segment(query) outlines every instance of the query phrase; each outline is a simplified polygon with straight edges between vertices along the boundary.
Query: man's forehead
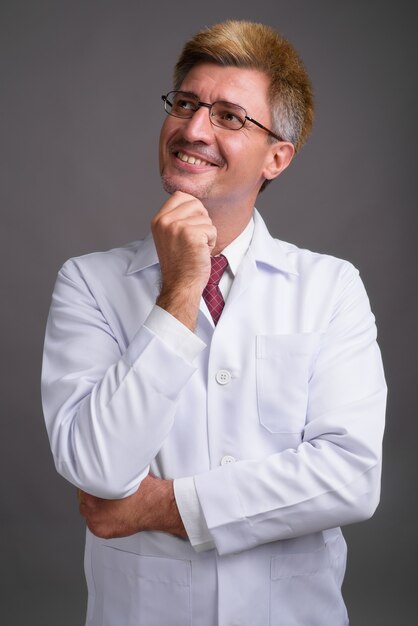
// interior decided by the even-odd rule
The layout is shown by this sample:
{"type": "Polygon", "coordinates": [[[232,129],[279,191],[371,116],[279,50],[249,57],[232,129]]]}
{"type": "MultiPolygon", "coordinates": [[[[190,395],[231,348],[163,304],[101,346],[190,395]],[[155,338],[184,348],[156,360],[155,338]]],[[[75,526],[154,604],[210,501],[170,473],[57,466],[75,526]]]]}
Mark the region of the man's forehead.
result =
{"type": "Polygon", "coordinates": [[[238,97],[255,97],[265,100],[270,82],[269,78],[265,73],[253,68],[244,68],[233,66],[223,66],[212,63],[199,63],[191,68],[180,85],[180,89],[194,94],[199,97],[202,97],[202,93],[211,93],[217,99],[221,99],[236,102],[238,97]]]}

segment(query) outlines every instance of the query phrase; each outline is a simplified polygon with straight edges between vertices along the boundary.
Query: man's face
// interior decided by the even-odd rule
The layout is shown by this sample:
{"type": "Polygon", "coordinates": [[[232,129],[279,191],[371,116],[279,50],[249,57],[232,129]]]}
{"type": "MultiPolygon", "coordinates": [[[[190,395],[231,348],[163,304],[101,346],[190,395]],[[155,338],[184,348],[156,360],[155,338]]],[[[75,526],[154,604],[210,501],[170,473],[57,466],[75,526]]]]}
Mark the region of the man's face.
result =
{"type": "MultiPolygon", "coordinates": [[[[167,116],[161,130],[159,150],[160,172],[165,190],[169,193],[179,190],[190,194],[201,200],[207,209],[232,208],[252,209],[260,187],[266,176],[267,162],[271,159],[272,145],[268,141],[267,133],[248,121],[240,130],[229,130],[213,126],[210,121],[208,108],[200,107],[189,120],[167,116]]],[[[220,66],[204,63],[193,67],[181,85],[180,90],[195,94],[201,102],[210,103],[221,100],[241,105],[249,115],[267,127],[271,127],[271,117],[268,104],[268,94],[269,80],[266,75],[256,70],[220,66]]]]}

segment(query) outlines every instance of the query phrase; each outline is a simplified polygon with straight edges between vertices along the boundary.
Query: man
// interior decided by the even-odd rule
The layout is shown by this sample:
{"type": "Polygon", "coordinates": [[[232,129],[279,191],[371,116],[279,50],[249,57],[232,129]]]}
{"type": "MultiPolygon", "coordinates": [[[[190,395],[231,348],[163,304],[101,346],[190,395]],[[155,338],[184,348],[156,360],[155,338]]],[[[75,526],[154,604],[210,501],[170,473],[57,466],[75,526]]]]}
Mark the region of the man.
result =
{"type": "Polygon", "coordinates": [[[308,77],[294,49],[270,28],[247,22],[227,22],[202,31],[186,44],[175,70],[174,91],[163,97],[167,114],[160,136],[160,171],[169,198],[152,220],[152,236],[121,248],[68,261],[58,275],[47,329],[43,375],[43,395],[46,421],[57,470],[79,488],[80,510],[88,523],[85,564],[89,593],[87,625],[192,626],[340,626],[349,623],[341,592],[347,550],[339,526],[370,517],[379,500],[381,446],[386,391],[373,316],[357,271],[348,263],[272,239],[254,206],[258,193],[290,164],[309,132],[312,121],[312,96],[308,77]]]}

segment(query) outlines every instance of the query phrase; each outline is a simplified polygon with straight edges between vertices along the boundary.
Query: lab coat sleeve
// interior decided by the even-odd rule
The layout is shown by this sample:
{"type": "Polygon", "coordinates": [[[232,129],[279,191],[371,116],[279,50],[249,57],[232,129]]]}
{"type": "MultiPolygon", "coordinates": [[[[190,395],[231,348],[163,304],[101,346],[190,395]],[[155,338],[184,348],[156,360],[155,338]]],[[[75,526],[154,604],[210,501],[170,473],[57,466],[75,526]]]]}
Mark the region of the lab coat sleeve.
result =
{"type": "MultiPolygon", "coordinates": [[[[72,483],[87,492],[108,499],[125,497],[133,493],[148,473],[151,460],[155,457],[172,426],[179,393],[195,371],[192,360],[206,345],[166,312],[152,310],[148,319],[138,330],[126,350],[122,352],[106,319],[76,263],[68,261],[58,275],[46,329],[42,378],[42,395],[46,425],[57,471],[72,483]],[[170,345],[155,333],[161,315],[170,316],[169,326],[181,326],[170,345]]],[[[170,334],[166,327],[165,340],[170,334]]]]}
{"type": "Polygon", "coordinates": [[[271,455],[261,460],[241,460],[195,476],[194,481],[205,520],[219,553],[224,554],[242,551],[270,541],[292,538],[370,518],[378,504],[380,492],[381,454],[386,394],[386,388],[380,354],[376,341],[376,330],[368,299],[357,271],[349,264],[344,264],[332,309],[333,313],[320,340],[320,346],[309,383],[309,401],[300,445],[271,455]]]}

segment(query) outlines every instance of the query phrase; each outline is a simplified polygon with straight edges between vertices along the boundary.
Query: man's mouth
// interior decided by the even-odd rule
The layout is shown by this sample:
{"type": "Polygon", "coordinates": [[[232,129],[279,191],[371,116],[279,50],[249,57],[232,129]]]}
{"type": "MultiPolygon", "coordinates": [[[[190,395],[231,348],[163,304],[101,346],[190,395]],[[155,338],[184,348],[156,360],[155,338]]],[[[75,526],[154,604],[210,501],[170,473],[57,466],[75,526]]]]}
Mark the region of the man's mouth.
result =
{"type": "Polygon", "coordinates": [[[177,158],[186,163],[192,164],[193,165],[214,166],[216,165],[203,159],[189,155],[186,154],[180,151],[179,151],[175,153],[177,158]]]}

